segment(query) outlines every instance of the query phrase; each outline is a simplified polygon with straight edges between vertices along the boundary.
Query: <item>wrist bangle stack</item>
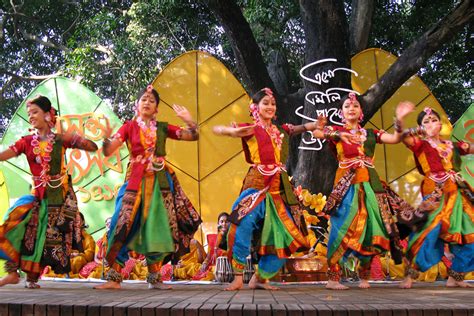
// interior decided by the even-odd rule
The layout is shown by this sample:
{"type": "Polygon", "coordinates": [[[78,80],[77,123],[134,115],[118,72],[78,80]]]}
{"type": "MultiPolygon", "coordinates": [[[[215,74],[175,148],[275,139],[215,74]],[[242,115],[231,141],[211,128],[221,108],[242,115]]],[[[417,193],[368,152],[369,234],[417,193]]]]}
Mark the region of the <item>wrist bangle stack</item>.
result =
{"type": "Polygon", "coordinates": [[[338,142],[336,141],[339,141],[341,139],[339,131],[335,131],[328,129],[324,129],[324,138],[338,142]]]}
{"type": "Polygon", "coordinates": [[[75,132],[74,133],[71,139],[71,144],[73,147],[80,138],[81,138],[79,134],[75,132]]]}
{"type": "Polygon", "coordinates": [[[291,135],[294,133],[294,125],[292,124],[286,124],[288,128],[288,132],[290,136],[291,135]]]}
{"type": "Polygon", "coordinates": [[[424,137],[426,136],[426,132],[423,126],[417,126],[419,127],[410,128],[404,133],[407,134],[413,137],[424,137]]]}
{"type": "Polygon", "coordinates": [[[198,127],[196,123],[194,122],[188,122],[190,123],[186,123],[188,127],[188,129],[193,136],[195,136],[197,133],[197,129],[198,127]]]}
{"type": "Polygon", "coordinates": [[[109,138],[104,138],[103,141],[103,147],[104,149],[110,146],[111,142],[111,139],[109,138]]]}
{"type": "Polygon", "coordinates": [[[402,133],[403,129],[402,128],[402,122],[398,119],[395,117],[394,118],[394,130],[398,133],[402,133]]]}

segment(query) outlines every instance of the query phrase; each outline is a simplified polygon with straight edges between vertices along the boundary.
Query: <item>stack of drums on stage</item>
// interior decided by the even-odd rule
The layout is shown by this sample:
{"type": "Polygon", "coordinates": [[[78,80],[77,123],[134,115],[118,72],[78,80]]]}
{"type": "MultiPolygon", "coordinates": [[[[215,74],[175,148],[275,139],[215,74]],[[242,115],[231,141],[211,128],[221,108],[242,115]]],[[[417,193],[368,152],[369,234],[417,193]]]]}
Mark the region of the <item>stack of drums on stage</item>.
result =
{"type": "Polygon", "coordinates": [[[232,282],[234,278],[233,270],[231,265],[227,257],[226,256],[222,256],[217,258],[216,263],[215,276],[215,280],[216,282],[225,283],[232,282]]]}
{"type": "Polygon", "coordinates": [[[243,272],[243,282],[245,283],[249,283],[250,280],[255,271],[254,267],[252,263],[251,256],[248,256],[246,260],[246,266],[243,272]]]}

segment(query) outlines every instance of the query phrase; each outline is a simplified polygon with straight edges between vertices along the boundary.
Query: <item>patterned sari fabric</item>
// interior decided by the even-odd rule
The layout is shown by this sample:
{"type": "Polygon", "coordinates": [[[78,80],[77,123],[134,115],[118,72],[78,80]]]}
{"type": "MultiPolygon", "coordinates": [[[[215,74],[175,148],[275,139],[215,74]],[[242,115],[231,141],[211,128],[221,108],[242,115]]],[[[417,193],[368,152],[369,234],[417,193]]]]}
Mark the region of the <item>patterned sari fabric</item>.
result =
{"type": "MultiPolygon", "coordinates": [[[[190,242],[193,236],[201,222],[200,216],[184,193],[173,170],[167,164],[159,170],[147,170],[140,159],[135,158],[140,155],[146,158],[144,148],[143,136],[135,120],[125,123],[115,136],[126,142],[133,158],[128,168],[126,181],[118,193],[115,210],[108,235],[108,247],[106,255],[106,259],[109,265],[122,266],[128,259],[128,252],[132,250],[138,253],[145,255],[148,265],[161,264],[171,258],[175,263],[181,256],[189,251],[190,242]]],[[[154,156],[164,157],[165,138],[170,137],[176,139],[178,128],[159,121],[154,156]]]]}
{"type": "MultiPolygon", "coordinates": [[[[336,174],[334,188],[328,199],[323,211],[330,215],[330,232],[328,244],[328,260],[329,270],[328,274],[332,280],[338,280],[340,272],[339,263],[353,254],[361,260],[360,273],[361,278],[367,278],[370,274],[370,262],[374,256],[389,250],[396,261],[402,262],[402,248],[400,241],[399,225],[393,218],[412,218],[415,211],[411,206],[400,198],[385,184],[381,182],[373,165],[373,158],[376,142],[380,142],[381,132],[368,129],[365,134],[366,138],[362,144],[346,144],[341,141],[333,143],[337,152],[339,167],[336,174]]],[[[332,129],[350,132],[343,127],[333,126],[332,129]]],[[[411,227],[411,222],[407,219],[404,223],[411,227]]]]}
{"type": "Polygon", "coordinates": [[[474,210],[472,202],[469,197],[473,190],[456,172],[458,168],[459,154],[468,154],[462,150],[462,143],[452,143],[447,141],[433,147],[428,141],[417,139],[411,149],[414,153],[419,171],[426,176],[422,184],[423,201],[419,207],[419,209],[429,212],[428,220],[421,230],[410,236],[408,252],[414,269],[424,272],[440,262],[444,254],[444,245],[448,244],[450,251],[454,256],[452,263],[451,270],[457,273],[466,273],[474,270],[474,210]]]}
{"type": "Polygon", "coordinates": [[[298,250],[304,250],[309,248],[305,237],[307,233],[304,218],[299,203],[294,194],[286,172],[282,166],[286,158],[282,156],[287,154],[288,131],[283,127],[279,127],[284,136],[281,149],[277,146],[263,128],[256,126],[254,135],[242,140],[248,162],[253,164],[245,178],[241,194],[233,206],[230,217],[231,225],[228,234],[228,255],[231,260],[234,271],[239,273],[243,271],[252,247],[256,248],[260,257],[258,264],[258,276],[263,279],[268,279],[274,276],[280,269],[288,257],[298,250]],[[270,167],[270,173],[262,172],[263,166],[270,167]]]}
{"type": "Polygon", "coordinates": [[[38,277],[43,268],[48,265],[58,274],[71,272],[70,257],[72,249],[82,250],[82,239],[79,214],[76,197],[70,183],[70,179],[66,176],[63,158],[65,148],[74,147],[57,137],[51,153],[50,175],[63,175],[62,184],[55,189],[47,185],[41,187],[37,183],[37,178],[41,171],[35,159],[36,155],[32,152],[31,136],[25,136],[10,147],[18,154],[25,153],[35,181],[34,195],[23,196],[8,210],[4,224],[0,226],[0,258],[7,260],[10,271],[20,268],[31,276],[32,280],[38,277]]]}

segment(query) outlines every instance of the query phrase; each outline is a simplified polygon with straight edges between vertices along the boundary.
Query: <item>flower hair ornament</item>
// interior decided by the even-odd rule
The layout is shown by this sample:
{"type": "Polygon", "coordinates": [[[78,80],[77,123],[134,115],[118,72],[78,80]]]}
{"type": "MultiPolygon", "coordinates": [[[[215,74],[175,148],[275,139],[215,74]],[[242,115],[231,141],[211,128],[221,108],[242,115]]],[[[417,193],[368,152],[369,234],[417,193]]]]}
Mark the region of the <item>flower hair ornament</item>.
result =
{"type": "Polygon", "coordinates": [[[424,113],[425,111],[426,115],[431,115],[433,111],[432,108],[428,107],[425,107],[423,110],[424,113]]]}
{"type": "Polygon", "coordinates": [[[51,109],[49,111],[50,117],[46,116],[45,120],[47,121],[50,128],[53,128],[55,126],[56,122],[56,111],[52,106],[51,109]]]}
{"type": "Polygon", "coordinates": [[[260,120],[258,113],[258,105],[255,103],[253,103],[249,105],[251,116],[252,116],[255,122],[261,121],[260,120]]]}
{"type": "Polygon", "coordinates": [[[270,88],[266,87],[260,90],[263,91],[266,95],[271,97],[274,98],[273,92],[270,88]]]}

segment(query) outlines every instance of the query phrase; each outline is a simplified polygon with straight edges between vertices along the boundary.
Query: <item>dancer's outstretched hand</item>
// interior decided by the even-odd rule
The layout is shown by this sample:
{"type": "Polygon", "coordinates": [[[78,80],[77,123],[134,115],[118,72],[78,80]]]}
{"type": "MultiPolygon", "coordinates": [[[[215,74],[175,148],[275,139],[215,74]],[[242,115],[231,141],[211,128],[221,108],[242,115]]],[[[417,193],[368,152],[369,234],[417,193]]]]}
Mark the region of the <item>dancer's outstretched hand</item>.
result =
{"type": "Polygon", "coordinates": [[[397,105],[396,112],[396,118],[399,120],[403,119],[405,117],[410,113],[413,112],[415,107],[413,103],[408,101],[403,101],[405,102],[401,102],[397,105]]]}
{"type": "Polygon", "coordinates": [[[192,116],[188,110],[183,106],[175,104],[173,104],[173,109],[178,117],[186,123],[190,123],[194,121],[193,120],[192,116]]]}
{"type": "Polygon", "coordinates": [[[110,138],[113,132],[113,130],[115,126],[111,126],[110,123],[109,119],[106,117],[104,117],[105,121],[104,138],[110,138]]]}
{"type": "Polygon", "coordinates": [[[256,125],[255,124],[253,125],[246,126],[240,127],[236,127],[232,128],[231,132],[231,136],[236,137],[244,137],[253,135],[254,131],[254,129],[256,125]]]}
{"type": "Polygon", "coordinates": [[[252,125],[239,127],[235,124],[231,124],[233,125],[232,127],[226,126],[214,126],[213,128],[213,132],[217,135],[227,135],[233,137],[244,137],[253,135],[255,125],[252,125]]]}

